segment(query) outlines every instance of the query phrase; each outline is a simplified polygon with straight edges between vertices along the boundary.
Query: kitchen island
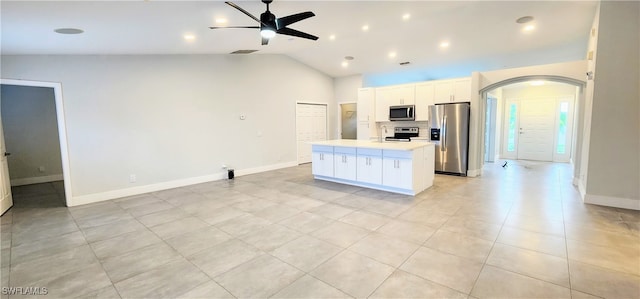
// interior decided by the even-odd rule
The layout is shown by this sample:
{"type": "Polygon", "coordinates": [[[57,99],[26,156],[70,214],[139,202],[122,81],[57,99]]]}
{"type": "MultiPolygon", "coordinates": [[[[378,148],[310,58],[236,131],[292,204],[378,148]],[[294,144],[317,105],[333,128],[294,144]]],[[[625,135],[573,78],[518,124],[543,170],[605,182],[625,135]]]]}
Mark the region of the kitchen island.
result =
{"type": "Polygon", "coordinates": [[[312,173],[316,179],[364,187],[409,195],[415,195],[432,186],[434,177],[434,144],[427,142],[381,142],[358,140],[331,140],[327,141],[312,142],[312,173]]]}

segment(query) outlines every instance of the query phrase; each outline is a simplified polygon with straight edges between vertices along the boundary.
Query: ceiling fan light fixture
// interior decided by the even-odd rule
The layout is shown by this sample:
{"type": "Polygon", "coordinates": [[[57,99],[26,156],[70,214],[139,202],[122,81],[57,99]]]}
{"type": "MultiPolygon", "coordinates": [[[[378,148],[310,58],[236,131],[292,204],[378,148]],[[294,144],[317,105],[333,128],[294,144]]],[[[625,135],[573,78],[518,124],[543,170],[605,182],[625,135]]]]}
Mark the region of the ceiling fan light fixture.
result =
{"type": "Polygon", "coordinates": [[[260,33],[263,38],[270,39],[276,36],[276,31],[270,28],[263,28],[265,29],[261,29],[260,33]]]}

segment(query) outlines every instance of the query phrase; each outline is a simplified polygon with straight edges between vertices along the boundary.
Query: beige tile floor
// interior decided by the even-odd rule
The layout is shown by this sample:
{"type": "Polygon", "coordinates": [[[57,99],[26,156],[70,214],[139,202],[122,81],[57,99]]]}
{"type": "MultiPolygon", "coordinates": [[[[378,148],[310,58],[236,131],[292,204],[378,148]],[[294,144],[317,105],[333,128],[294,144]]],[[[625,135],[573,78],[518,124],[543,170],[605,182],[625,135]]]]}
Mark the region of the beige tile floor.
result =
{"type": "Polygon", "coordinates": [[[640,298],[640,212],[582,204],[571,182],[569,165],[512,161],[506,169],[494,164],[486,165],[484,175],[478,179],[436,175],[434,187],[414,197],[313,180],[307,165],[236,178],[71,208],[64,207],[61,183],[34,185],[14,188],[15,206],[1,218],[1,267],[3,287],[46,287],[50,298],[72,297],[91,298],[266,298],[346,298],[350,297],[397,298],[640,298]]]}

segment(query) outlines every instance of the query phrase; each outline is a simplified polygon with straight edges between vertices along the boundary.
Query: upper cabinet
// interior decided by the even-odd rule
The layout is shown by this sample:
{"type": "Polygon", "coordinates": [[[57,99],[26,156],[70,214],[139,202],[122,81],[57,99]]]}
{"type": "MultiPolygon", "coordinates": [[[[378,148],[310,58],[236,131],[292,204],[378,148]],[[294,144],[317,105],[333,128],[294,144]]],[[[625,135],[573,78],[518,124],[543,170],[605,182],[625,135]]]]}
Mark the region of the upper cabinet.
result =
{"type": "Polygon", "coordinates": [[[417,83],[415,86],[415,104],[416,108],[415,121],[428,121],[428,106],[433,105],[434,103],[434,82],[425,82],[423,83],[417,83]]]}
{"type": "Polygon", "coordinates": [[[382,122],[389,121],[389,106],[408,105],[415,105],[415,84],[410,84],[408,85],[404,85],[384,87],[376,88],[376,122],[382,122]]]}
{"type": "Polygon", "coordinates": [[[375,88],[361,88],[358,90],[357,113],[357,120],[361,122],[372,120],[374,119],[375,109],[375,88]]]}
{"type": "Polygon", "coordinates": [[[446,80],[442,80],[434,81],[434,103],[468,102],[471,98],[471,79],[467,77],[468,78],[462,78],[446,80]]]}

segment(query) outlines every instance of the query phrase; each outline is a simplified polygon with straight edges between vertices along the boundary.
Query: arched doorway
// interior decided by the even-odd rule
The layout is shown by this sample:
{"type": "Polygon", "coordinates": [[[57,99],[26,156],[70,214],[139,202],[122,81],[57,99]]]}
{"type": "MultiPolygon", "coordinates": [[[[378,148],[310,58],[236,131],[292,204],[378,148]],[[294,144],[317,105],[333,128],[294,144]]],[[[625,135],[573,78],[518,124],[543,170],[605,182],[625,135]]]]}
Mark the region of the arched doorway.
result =
{"type": "Polygon", "coordinates": [[[480,90],[480,124],[483,144],[480,148],[483,162],[492,162],[498,159],[520,159],[559,162],[571,162],[574,166],[574,175],[580,172],[579,160],[582,131],[582,124],[585,82],[573,78],[550,75],[532,75],[508,78],[486,86],[480,90]],[[547,84],[544,88],[538,87],[547,84]]]}

